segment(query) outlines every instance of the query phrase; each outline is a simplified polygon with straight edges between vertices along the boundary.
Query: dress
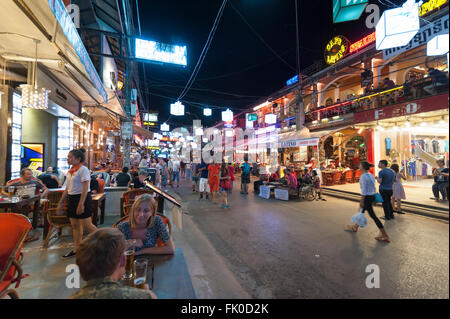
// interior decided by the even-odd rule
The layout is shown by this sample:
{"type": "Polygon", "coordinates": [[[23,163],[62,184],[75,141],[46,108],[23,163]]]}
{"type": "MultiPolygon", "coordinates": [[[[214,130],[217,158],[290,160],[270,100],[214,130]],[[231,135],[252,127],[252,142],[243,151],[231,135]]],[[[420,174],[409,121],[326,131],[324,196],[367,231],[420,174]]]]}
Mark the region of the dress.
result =
{"type": "Polygon", "coordinates": [[[397,173],[395,180],[393,184],[393,198],[399,200],[404,199],[402,200],[406,199],[405,191],[401,182],[401,174],[397,173]]]}

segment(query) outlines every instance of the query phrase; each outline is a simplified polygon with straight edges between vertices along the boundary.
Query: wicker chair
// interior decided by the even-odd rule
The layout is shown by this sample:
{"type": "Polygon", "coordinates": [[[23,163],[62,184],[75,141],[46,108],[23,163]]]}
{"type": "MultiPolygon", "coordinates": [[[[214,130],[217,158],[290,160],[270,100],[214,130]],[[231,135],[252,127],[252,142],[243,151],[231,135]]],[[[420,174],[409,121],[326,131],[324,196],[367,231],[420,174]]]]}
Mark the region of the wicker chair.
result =
{"type": "MultiPolygon", "coordinates": [[[[70,219],[65,215],[56,215],[58,203],[62,195],[63,191],[58,191],[56,192],[50,192],[48,196],[48,207],[46,210],[46,217],[48,222],[50,226],[48,233],[43,243],[43,247],[48,248],[49,244],[52,239],[57,237],[60,238],[62,237],[62,232],[63,228],[67,227],[71,227],[70,219]]],[[[63,210],[66,210],[66,202],[63,208],[63,210]]]]}
{"type": "Polygon", "coordinates": [[[131,189],[133,190],[129,190],[123,194],[122,198],[123,198],[122,204],[120,210],[120,215],[121,217],[129,215],[129,211],[134,202],[136,198],[137,197],[143,194],[153,194],[153,191],[144,189],[131,189]]]}
{"type": "Polygon", "coordinates": [[[344,180],[348,183],[354,183],[354,172],[353,170],[349,170],[344,173],[344,180]]]}

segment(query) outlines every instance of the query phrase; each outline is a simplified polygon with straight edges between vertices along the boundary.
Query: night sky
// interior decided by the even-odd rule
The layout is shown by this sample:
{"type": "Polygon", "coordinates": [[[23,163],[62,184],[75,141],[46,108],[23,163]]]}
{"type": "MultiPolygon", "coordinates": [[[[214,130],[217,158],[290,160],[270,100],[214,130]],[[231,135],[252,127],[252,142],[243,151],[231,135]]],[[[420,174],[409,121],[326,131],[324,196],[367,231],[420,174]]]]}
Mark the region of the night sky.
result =
{"type": "MultiPolygon", "coordinates": [[[[194,114],[181,117],[172,116],[169,123],[175,126],[188,125],[197,115],[205,126],[211,126],[220,120],[220,109],[213,110],[213,117],[207,118],[203,116],[201,108],[185,101],[190,101],[204,104],[230,108],[236,112],[256,105],[260,100],[285,86],[286,81],[296,74],[295,0],[233,0],[232,4],[263,39],[289,66],[272,53],[242,19],[228,2],[208,53],[196,81],[184,99],[187,112],[194,114]]],[[[191,1],[171,0],[139,0],[142,37],[164,43],[186,45],[188,49],[188,66],[184,68],[167,64],[163,65],[145,64],[147,81],[143,79],[142,64],[140,66],[140,82],[144,100],[149,100],[149,109],[159,111],[159,121],[166,121],[169,117],[169,105],[176,101],[196,64],[223,0],[195,0],[191,1]],[[165,98],[156,95],[169,96],[165,98]]],[[[364,12],[359,20],[351,22],[332,24],[332,0],[299,1],[300,40],[301,54],[301,70],[310,65],[316,60],[323,59],[325,45],[334,35],[345,35],[352,43],[374,31],[365,27],[365,20],[368,14],[364,12]]],[[[387,8],[377,1],[372,0],[368,2],[378,4],[381,10],[387,8]]],[[[393,3],[400,4],[404,1],[394,0],[393,3]]]]}

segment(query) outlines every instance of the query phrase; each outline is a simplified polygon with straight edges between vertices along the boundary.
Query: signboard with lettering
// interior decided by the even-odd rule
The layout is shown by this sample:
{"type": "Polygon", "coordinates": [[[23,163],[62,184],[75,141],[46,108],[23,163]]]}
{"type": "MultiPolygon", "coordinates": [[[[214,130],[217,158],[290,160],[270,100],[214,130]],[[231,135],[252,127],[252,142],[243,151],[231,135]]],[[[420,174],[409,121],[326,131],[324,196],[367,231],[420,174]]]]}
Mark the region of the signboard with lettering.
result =
{"type": "Polygon", "coordinates": [[[334,64],[343,58],[347,53],[349,47],[349,43],[348,39],[343,36],[336,36],[331,40],[329,41],[326,47],[324,55],[326,63],[330,65],[334,64]]]}
{"type": "Polygon", "coordinates": [[[286,148],[302,146],[317,146],[317,145],[319,142],[319,138],[311,138],[309,139],[297,139],[279,142],[278,145],[279,148],[286,148]]]}
{"type": "Polygon", "coordinates": [[[58,21],[61,27],[63,32],[69,41],[72,45],[85,68],[91,80],[99,93],[103,97],[104,102],[108,102],[108,98],[107,93],[99,76],[80,37],[69,14],[66,9],[64,3],[60,0],[48,0],[49,6],[50,9],[58,21]]]}
{"type": "Polygon", "coordinates": [[[412,102],[410,102],[384,107],[382,109],[370,110],[366,111],[357,113],[354,114],[354,124],[370,122],[377,120],[381,120],[414,114],[427,112],[445,109],[448,109],[448,94],[441,94],[443,95],[434,96],[412,102]]]}
{"type": "Polygon", "coordinates": [[[368,3],[368,0],[333,0],[333,23],[337,23],[355,20],[358,20],[366,7],[368,3]]]}
{"type": "Polygon", "coordinates": [[[270,199],[270,188],[266,186],[262,185],[259,188],[259,196],[265,199],[270,199]]]}
{"type": "Polygon", "coordinates": [[[276,188],[275,187],[274,193],[275,199],[283,200],[288,201],[289,199],[289,193],[288,189],[276,188]]]}
{"type": "Polygon", "coordinates": [[[425,24],[417,33],[411,40],[408,44],[404,46],[391,48],[383,50],[383,59],[386,60],[390,59],[400,54],[425,44],[436,36],[449,33],[449,15],[446,15],[430,23],[425,24]]]}

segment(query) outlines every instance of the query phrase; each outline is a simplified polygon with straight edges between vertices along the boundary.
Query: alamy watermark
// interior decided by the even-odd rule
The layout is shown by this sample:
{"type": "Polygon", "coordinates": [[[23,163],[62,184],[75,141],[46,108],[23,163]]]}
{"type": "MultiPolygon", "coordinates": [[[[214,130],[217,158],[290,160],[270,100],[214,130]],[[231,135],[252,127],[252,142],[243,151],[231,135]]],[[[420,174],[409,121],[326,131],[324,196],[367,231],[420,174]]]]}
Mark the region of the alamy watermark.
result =
{"type": "Polygon", "coordinates": [[[79,267],[75,264],[70,264],[66,266],[66,273],[70,273],[66,276],[66,280],[65,283],[67,288],[72,289],[79,289],[80,287],[80,274],[79,267]]]}
{"type": "Polygon", "coordinates": [[[370,274],[366,277],[365,284],[368,289],[376,288],[380,288],[380,269],[378,265],[374,264],[370,264],[366,266],[365,272],[370,274]]]}

